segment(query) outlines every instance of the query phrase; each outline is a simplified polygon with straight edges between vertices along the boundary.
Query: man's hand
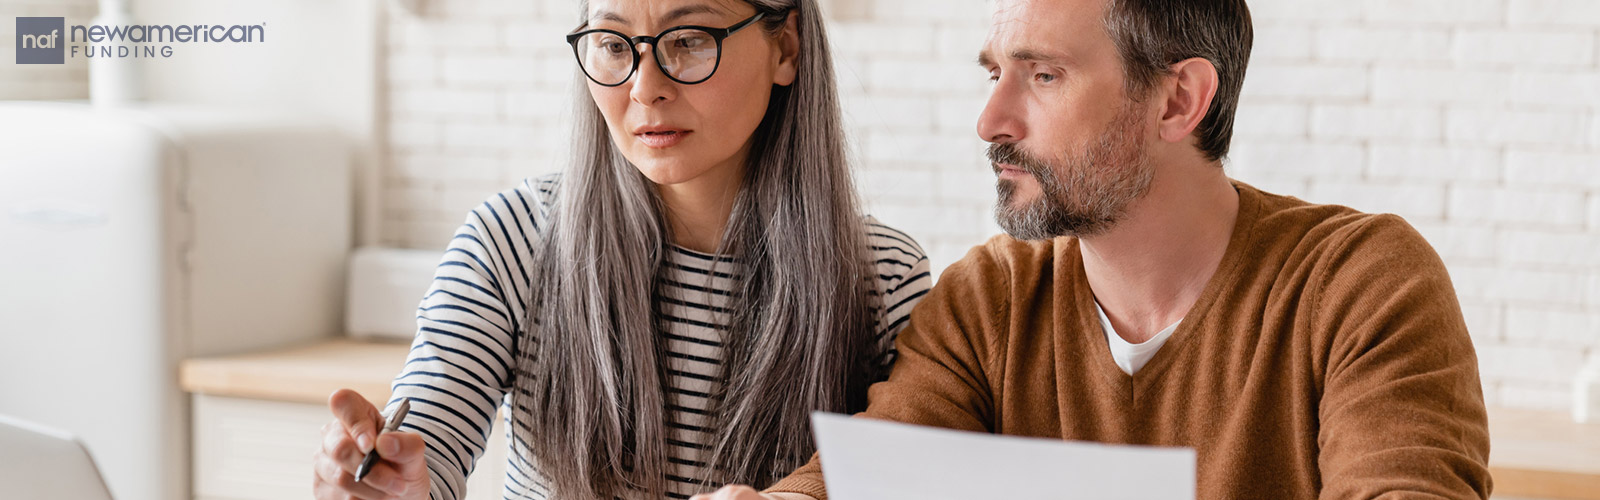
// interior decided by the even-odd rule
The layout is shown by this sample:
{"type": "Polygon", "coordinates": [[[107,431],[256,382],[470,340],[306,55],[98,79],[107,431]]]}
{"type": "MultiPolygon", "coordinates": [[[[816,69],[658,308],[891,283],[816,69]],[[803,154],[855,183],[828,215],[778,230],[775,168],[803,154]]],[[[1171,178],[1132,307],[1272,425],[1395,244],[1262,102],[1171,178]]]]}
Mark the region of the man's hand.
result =
{"type": "Polygon", "coordinates": [[[743,485],[728,485],[712,493],[695,495],[689,500],[817,500],[807,495],[794,493],[783,493],[763,494],[753,488],[743,485]]]}

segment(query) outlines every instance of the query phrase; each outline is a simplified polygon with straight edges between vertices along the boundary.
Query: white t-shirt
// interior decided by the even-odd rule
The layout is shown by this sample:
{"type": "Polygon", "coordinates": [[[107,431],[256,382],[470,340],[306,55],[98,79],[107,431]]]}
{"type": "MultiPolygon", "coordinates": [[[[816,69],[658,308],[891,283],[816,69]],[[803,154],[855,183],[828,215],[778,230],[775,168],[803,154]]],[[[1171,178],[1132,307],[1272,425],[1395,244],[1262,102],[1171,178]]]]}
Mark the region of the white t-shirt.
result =
{"type": "Polygon", "coordinates": [[[1107,338],[1110,351],[1115,362],[1125,373],[1132,375],[1145,365],[1156,353],[1181,324],[1181,319],[1177,322],[1164,329],[1145,342],[1137,344],[1130,343],[1117,334],[1104,311],[1096,301],[1096,307],[1102,326],[1107,338]]]}

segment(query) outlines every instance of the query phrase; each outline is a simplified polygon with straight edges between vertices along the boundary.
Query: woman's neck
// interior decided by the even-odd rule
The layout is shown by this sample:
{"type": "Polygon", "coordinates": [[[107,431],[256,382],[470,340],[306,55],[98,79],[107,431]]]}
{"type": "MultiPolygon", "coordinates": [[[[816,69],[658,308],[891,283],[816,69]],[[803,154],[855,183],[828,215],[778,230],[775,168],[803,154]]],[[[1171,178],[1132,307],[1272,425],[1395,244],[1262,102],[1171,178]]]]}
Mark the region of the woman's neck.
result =
{"type": "Polygon", "coordinates": [[[742,182],[743,168],[718,168],[685,182],[670,185],[658,184],[657,188],[664,205],[674,244],[692,250],[705,253],[715,253],[719,247],[742,182]]]}

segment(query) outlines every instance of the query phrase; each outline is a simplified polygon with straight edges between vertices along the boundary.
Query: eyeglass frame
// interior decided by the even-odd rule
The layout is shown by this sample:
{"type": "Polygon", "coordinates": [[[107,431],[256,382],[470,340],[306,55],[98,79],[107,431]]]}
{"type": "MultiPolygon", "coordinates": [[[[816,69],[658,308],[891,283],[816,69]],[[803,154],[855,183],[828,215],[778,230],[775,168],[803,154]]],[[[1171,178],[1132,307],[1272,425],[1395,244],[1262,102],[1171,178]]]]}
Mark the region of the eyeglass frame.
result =
{"type": "MultiPolygon", "coordinates": [[[[652,58],[664,76],[679,84],[690,85],[702,83],[710,79],[720,67],[724,39],[753,24],[769,13],[758,11],[755,15],[726,28],[719,28],[697,25],[679,25],[668,28],[653,36],[646,35],[631,37],[615,30],[605,29],[590,29],[567,34],[566,40],[572,48],[580,69],[590,81],[605,87],[616,87],[627,83],[639,69],[642,57],[638,48],[638,44],[649,43],[652,48],[652,58]],[[713,67],[706,77],[692,82],[679,79],[666,70],[660,58],[661,54],[656,42],[670,33],[688,29],[694,29],[707,33],[715,40],[717,47],[717,55],[713,67]],[[632,66],[628,74],[617,83],[613,84],[603,83],[590,74],[579,51],[577,43],[579,39],[594,33],[606,33],[614,35],[628,42],[632,56],[632,66]]],[[[786,9],[773,14],[788,14],[786,9]]]]}

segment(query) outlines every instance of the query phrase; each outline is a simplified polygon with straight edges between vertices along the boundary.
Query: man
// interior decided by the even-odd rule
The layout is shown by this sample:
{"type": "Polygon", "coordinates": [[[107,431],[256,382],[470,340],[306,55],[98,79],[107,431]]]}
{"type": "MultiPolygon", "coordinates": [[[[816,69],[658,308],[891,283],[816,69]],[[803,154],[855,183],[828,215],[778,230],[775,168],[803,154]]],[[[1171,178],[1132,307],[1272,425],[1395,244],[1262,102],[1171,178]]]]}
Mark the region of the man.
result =
{"type": "MultiPolygon", "coordinates": [[[[871,388],[868,418],[994,433],[1116,443],[1195,447],[1199,498],[1487,498],[1490,490],[1486,417],[1473,349],[1445,268],[1431,247],[1401,219],[1269,194],[1226,178],[1222,166],[1253,36],[1244,0],[998,0],[992,29],[979,60],[995,82],[978,127],[998,176],[997,219],[1009,235],[993,238],[947,269],[899,338],[900,357],[889,379],[871,388]]],[[[816,459],[762,493],[733,486],[701,498],[825,498],[823,475],[816,459]]]]}

